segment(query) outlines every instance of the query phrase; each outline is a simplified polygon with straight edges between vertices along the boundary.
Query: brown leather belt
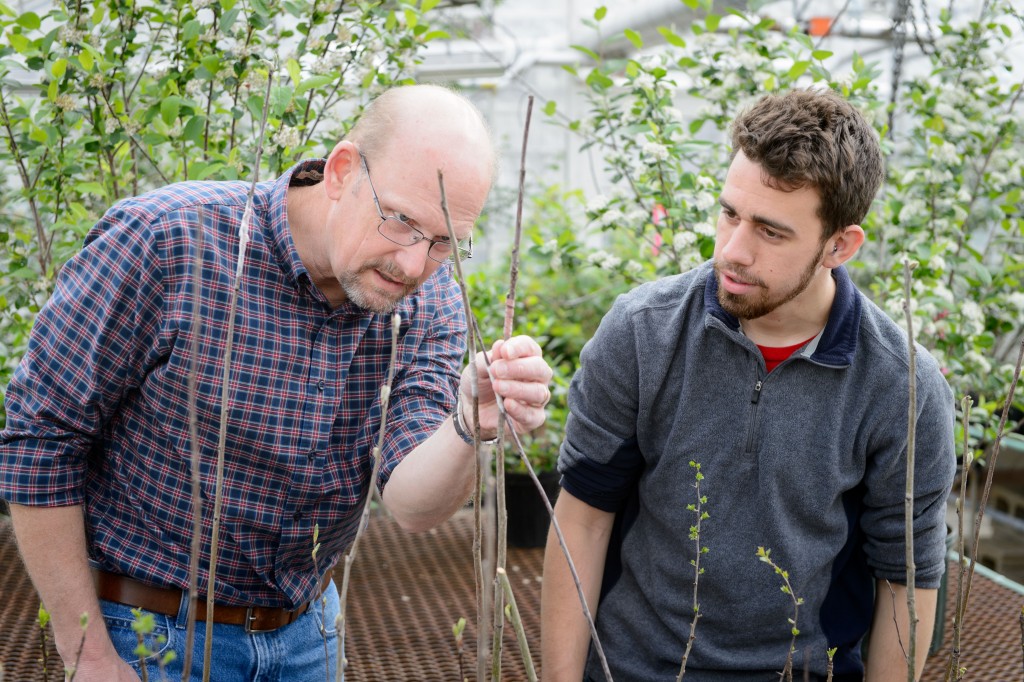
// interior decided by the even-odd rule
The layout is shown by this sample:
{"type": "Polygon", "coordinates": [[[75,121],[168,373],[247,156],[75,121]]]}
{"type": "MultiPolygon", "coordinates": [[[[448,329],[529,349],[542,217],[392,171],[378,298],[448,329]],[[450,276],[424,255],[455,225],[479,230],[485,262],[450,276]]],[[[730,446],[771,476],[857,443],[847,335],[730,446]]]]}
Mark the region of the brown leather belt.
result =
{"type": "MultiPolygon", "coordinates": [[[[183,592],[175,588],[166,588],[149,585],[125,576],[94,569],[92,573],[98,596],[102,599],[161,614],[175,616],[179,613],[183,592]]],[[[289,624],[298,619],[309,606],[308,602],[293,610],[288,610],[282,607],[240,606],[214,604],[213,622],[227,624],[242,625],[248,633],[272,631],[289,624]]],[[[200,596],[196,611],[196,621],[206,622],[205,596],[200,596]]],[[[328,571],[321,583],[321,591],[325,590],[332,577],[332,571],[328,571]]]]}

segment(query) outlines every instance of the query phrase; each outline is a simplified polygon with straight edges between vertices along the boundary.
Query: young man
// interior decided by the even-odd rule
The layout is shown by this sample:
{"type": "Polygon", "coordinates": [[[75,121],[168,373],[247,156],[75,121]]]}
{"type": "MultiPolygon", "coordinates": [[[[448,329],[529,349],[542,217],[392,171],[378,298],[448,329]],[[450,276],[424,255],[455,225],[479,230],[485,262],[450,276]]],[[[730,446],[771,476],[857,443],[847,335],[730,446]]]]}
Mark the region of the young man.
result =
{"type": "MultiPolygon", "coordinates": [[[[333,639],[339,597],[326,572],[353,540],[370,485],[378,486],[391,513],[406,529],[423,530],[441,522],[466,502],[474,477],[470,372],[477,372],[481,438],[493,438],[499,420],[496,392],[520,431],[542,424],[551,372],[532,338],[518,337],[491,349],[493,386],[479,357],[459,375],[466,344],[466,318],[448,260],[455,248],[470,248],[472,229],[490,187],[495,154],[481,115],[467,100],[441,87],[417,86],[390,90],[372,103],[354,130],[323,159],[303,162],[275,181],[258,184],[235,321],[225,451],[223,508],[215,582],[208,572],[229,302],[248,183],[182,183],[116,204],[90,233],[83,250],[65,265],[52,298],[38,317],[31,343],[6,395],[7,425],[0,440],[0,494],[9,501],[22,556],[53,622],[58,650],[68,666],[76,663],[83,612],[90,621],[75,680],[137,680],[139,671],[132,607],[152,613],[156,629],[147,643],[178,654],[166,675],[179,680],[184,650],[192,518],[188,375],[195,371],[204,522],[199,580],[200,620],[205,619],[205,594],[212,588],[216,599],[212,680],[324,679],[322,628],[333,639]],[[402,317],[379,479],[369,480],[381,418],[380,390],[385,381],[392,347],[391,310],[402,317]],[[437,170],[442,169],[457,244],[451,244],[441,209],[437,170]],[[201,291],[194,292],[192,268],[200,219],[203,233],[201,291]],[[323,586],[328,606],[322,623],[320,608],[307,608],[323,586]],[[201,306],[201,327],[191,321],[195,305],[201,306]],[[320,547],[314,566],[314,526],[320,547]]],[[[202,673],[205,624],[198,624],[191,676],[202,673]]],[[[336,643],[327,642],[333,670],[336,643]]]]}
{"type": "MultiPolygon", "coordinates": [[[[859,112],[833,92],[800,91],[765,97],[733,124],[733,159],[721,194],[714,260],[688,273],[642,286],[617,301],[584,351],[569,393],[570,416],[558,466],[564,477],[556,513],[577,569],[615,680],[673,679],[678,674],[694,614],[693,587],[697,543],[688,536],[698,518],[686,506],[698,503],[691,460],[701,464],[701,506],[709,514],[700,532],[699,618],[685,680],[776,681],[789,653],[794,606],[779,577],[755,556],[759,546],[771,549],[771,559],[788,573],[799,607],[794,679],[825,679],[828,649],[835,647],[835,680],[862,680],[861,641],[870,628],[867,680],[906,680],[902,648],[908,644],[904,519],[909,354],[902,330],[853,286],[843,266],[864,243],[863,220],[884,176],[877,137],[859,112]]],[[[944,570],[945,503],[954,472],[953,396],[932,358],[921,348],[917,356],[917,437],[914,512],[918,672],[923,666],[934,619],[937,587],[944,570]]],[[[603,680],[565,559],[552,532],[546,550],[542,603],[542,670],[546,680],[603,680]]]]}

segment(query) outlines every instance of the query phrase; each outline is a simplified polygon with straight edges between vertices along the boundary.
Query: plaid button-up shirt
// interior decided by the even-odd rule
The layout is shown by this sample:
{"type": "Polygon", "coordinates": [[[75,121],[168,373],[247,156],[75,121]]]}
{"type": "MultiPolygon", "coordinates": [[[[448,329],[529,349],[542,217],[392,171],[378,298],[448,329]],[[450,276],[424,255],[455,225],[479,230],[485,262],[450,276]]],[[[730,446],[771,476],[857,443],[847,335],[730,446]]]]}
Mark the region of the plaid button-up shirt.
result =
{"type": "MultiPolygon", "coordinates": [[[[200,182],[173,185],[114,205],[87,237],[83,249],[63,267],[54,294],[38,316],[29,347],[6,394],[7,424],[0,437],[0,496],[18,504],[42,506],[85,505],[90,558],[98,567],[159,585],[187,587],[192,522],[188,379],[195,360],[203,506],[203,544],[199,591],[206,594],[229,302],[248,182],[200,182]],[[194,326],[192,272],[199,207],[204,215],[200,329],[194,326]],[[193,358],[192,343],[198,337],[198,356],[193,358]]],[[[295,606],[312,598],[318,581],[312,556],[314,524],[319,526],[318,568],[323,572],[354,538],[372,467],[372,453],[380,423],[380,388],[385,381],[391,348],[391,315],[372,314],[350,303],[332,309],[298,257],[287,223],[286,192],[290,179],[316,177],[323,161],[306,161],[276,180],[258,184],[236,316],[229,388],[223,506],[215,596],[220,603],[295,606]]],[[[382,488],[401,458],[435,430],[453,407],[465,345],[465,318],[458,289],[446,265],[396,308],[402,318],[397,364],[377,485],[382,488]]]]}

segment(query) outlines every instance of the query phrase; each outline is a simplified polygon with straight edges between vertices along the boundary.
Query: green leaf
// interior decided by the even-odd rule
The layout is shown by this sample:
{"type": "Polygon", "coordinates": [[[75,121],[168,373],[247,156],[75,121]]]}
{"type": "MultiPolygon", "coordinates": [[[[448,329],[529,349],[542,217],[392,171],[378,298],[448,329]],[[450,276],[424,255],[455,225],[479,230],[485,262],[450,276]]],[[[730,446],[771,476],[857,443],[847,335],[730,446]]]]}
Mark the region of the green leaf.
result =
{"type": "Polygon", "coordinates": [[[201,34],[202,26],[198,20],[193,19],[185,23],[185,24],[182,30],[182,42],[189,43],[196,39],[201,34]]]}
{"type": "Polygon", "coordinates": [[[603,20],[607,13],[607,8],[604,6],[599,6],[594,12],[593,16],[596,21],[600,21],[603,20]]]}
{"type": "Polygon", "coordinates": [[[555,100],[548,100],[545,104],[543,108],[544,113],[549,116],[553,116],[556,111],[557,105],[555,100]]]}
{"type": "Polygon", "coordinates": [[[264,99],[262,93],[258,94],[252,94],[247,98],[246,103],[248,110],[254,121],[258,122],[262,120],[263,113],[264,99]]]}
{"type": "Polygon", "coordinates": [[[421,13],[425,13],[431,10],[439,4],[439,0],[423,0],[420,9],[421,13]]]}
{"type": "Polygon", "coordinates": [[[407,27],[411,29],[415,28],[419,22],[419,18],[417,14],[413,10],[409,9],[405,9],[404,14],[407,27]]]}
{"type": "Polygon", "coordinates": [[[35,12],[27,12],[17,17],[16,22],[19,25],[29,30],[38,30],[41,26],[41,19],[35,12]]]}
{"type": "Polygon", "coordinates": [[[705,24],[707,28],[708,32],[713,32],[717,31],[719,25],[721,20],[721,16],[716,14],[709,14],[706,19],[705,24]]]}
{"type": "Polygon", "coordinates": [[[610,88],[614,85],[613,81],[607,76],[598,70],[594,68],[586,78],[586,83],[593,88],[602,90],[610,88]]]}
{"type": "Polygon", "coordinates": [[[221,67],[222,62],[222,58],[220,54],[212,55],[204,57],[200,62],[200,66],[210,73],[211,79],[217,74],[221,67]]]}
{"type": "Polygon", "coordinates": [[[641,36],[636,31],[629,29],[625,29],[624,32],[625,37],[633,44],[636,49],[642,49],[643,45],[643,40],[641,36]]]}
{"type": "Polygon", "coordinates": [[[822,60],[832,56],[834,53],[828,50],[816,50],[811,53],[812,58],[818,60],[822,60]]]}
{"type": "Polygon", "coordinates": [[[8,40],[13,48],[20,54],[27,54],[33,52],[31,41],[23,35],[16,33],[10,33],[8,36],[8,40]]]}
{"type": "Polygon", "coordinates": [[[82,194],[91,194],[101,198],[106,198],[106,190],[101,183],[92,181],[90,182],[80,182],[75,185],[75,190],[82,194]]]}
{"type": "Polygon", "coordinates": [[[177,97],[167,97],[161,101],[160,108],[161,117],[168,126],[172,125],[179,115],[181,99],[177,97]]]}
{"type": "Polygon", "coordinates": [[[299,85],[301,78],[301,67],[297,60],[293,58],[287,60],[286,64],[286,68],[293,84],[299,85]]]}
{"type": "Polygon", "coordinates": [[[589,48],[579,45],[570,45],[571,48],[576,50],[584,54],[594,61],[599,63],[601,60],[598,54],[589,48]]]}
{"type": "Polygon", "coordinates": [[[663,36],[668,43],[674,46],[682,48],[687,46],[684,39],[667,27],[659,26],[657,29],[659,33],[663,36]]]}
{"type": "Polygon", "coordinates": [[[94,59],[90,50],[82,50],[78,56],[79,63],[84,71],[91,71],[94,64],[94,59]]]}
{"type": "Polygon", "coordinates": [[[336,80],[336,76],[324,74],[312,76],[302,81],[295,89],[295,96],[299,96],[309,90],[324,86],[333,82],[336,80]]]}
{"type": "Polygon", "coordinates": [[[47,94],[48,100],[52,102],[56,101],[58,89],[58,81],[54,79],[50,81],[47,90],[47,94]]]}
{"type": "Polygon", "coordinates": [[[805,73],[810,66],[811,62],[802,60],[794,63],[787,73],[787,78],[794,80],[798,78],[804,73],[805,73]]]}
{"type": "Polygon", "coordinates": [[[197,115],[190,118],[183,129],[182,138],[187,141],[197,144],[201,143],[203,133],[205,128],[206,120],[205,116],[201,115],[197,115]]]}
{"type": "Polygon", "coordinates": [[[241,10],[240,8],[229,9],[225,8],[227,10],[221,18],[219,25],[219,33],[226,34],[230,32],[241,10]]]}
{"type": "Polygon", "coordinates": [[[430,42],[431,40],[442,39],[448,39],[452,36],[446,31],[442,30],[433,30],[428,32],[422,36],[421,41],[424,43],[430,42]]]}
{"type": "Polygon", "coordinates": [[[293,88],[289,86],[274,86],[271,92],[271,115],[275,117],[280,118],[285,112],[293,97],[293,88]]]}
{"type": "Polygon", "coordinates": [[[59,79],[63,77],[66,72],[68,63],[66,58],[60,58],[53,63],[50,70],[55,79],[59,79]]]}

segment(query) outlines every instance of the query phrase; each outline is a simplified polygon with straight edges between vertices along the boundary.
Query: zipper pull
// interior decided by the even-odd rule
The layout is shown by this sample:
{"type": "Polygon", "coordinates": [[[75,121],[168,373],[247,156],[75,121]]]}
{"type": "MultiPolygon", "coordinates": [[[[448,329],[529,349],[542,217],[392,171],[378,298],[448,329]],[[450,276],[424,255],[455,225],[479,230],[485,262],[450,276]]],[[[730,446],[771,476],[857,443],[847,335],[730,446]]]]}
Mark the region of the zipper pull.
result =
{"type": "Polygon", "coordinates": [[[760,393],[762,386],[762,381],[758,380],[755,385],[753,391],[751,398],[751,402],[754,404],[758,404],[760,393]]]}

